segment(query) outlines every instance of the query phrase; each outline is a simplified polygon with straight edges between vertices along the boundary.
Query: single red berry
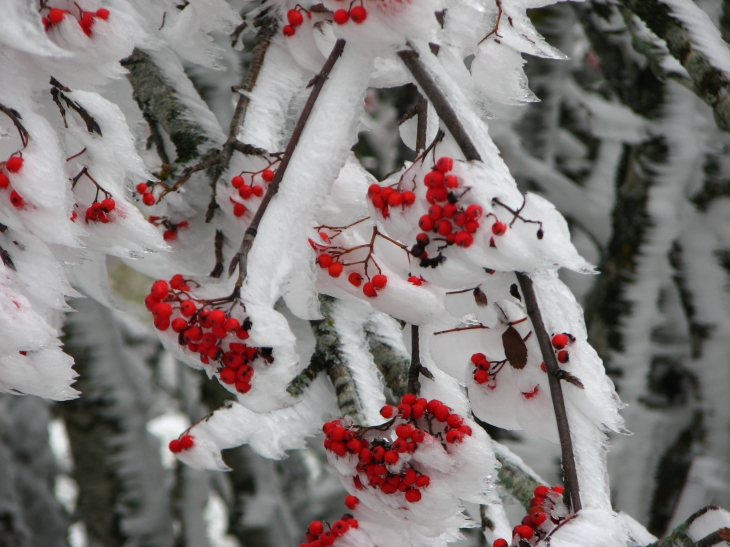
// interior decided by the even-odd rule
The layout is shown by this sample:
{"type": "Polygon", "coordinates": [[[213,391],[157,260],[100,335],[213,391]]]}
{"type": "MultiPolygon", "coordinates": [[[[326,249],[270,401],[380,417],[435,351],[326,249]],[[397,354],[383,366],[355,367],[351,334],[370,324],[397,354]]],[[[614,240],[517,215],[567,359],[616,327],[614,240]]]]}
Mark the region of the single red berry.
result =
{"type": "Polygon", "coordinates": [[[446,175],[445,178],[445,186],[448,188],[452,188],[452,189],[460,187],[459,186],[459,180],[457,176],[453,175],[446,175]]]}
{"type": "Polygon", "coordinates": [[[493,542],[493,546],[491,547],[509,547],[509,544],[505,539],[499,538],[493,542]]]}
{"type": "Polygon", "coordinates": [[[6,168],[9,172],[14,173],[18,173],[23,166],[24,162],[23,157],[17,156],[12,156],[7,160],[6,164],[6,168]]]}
{"type": "Polygon", "coordinates": [[[563,494],[565,489],[561,486],[554,486],[550,489],[553,491],[559,494],[563,494]]]}
{"type": "Polygon", "coordinates": [[[331,531],[327,531],[323,532],[319,539],[319,540],[324,547],[329,547],[333,544],[336,539],[335,534],[331,531]]]}
{"type": "Polygon", "coordinates": [[[375,288],[379,290],[384,288],[387,284],[388,280],[386,276],[381,274],[378,274],[372,277],[372,284],[375,288]]]}
{"type": "Polygon", "coordinates": [[[241,188],[245,183],[244,178],[238,175],[234,176],[231,180],[231,185],[235,188],[241,188]]]}
{"type": "Polygon", "coordinates": [[[422,280],[418,277],[414,276],[410,276],[408,279],[408,282],[412,284],[417,286],[421,286],[422,284],[422,280]]]}
{"type": "Polygon", "coordinates": [[[85,34],[90,37],[92,33],[92,28],[95,22],[95,13],[89,12],[84,12],[81,19],[79,20],[79,24],[85,34]]]}
{"type": "Polygon", "coordinates": [[[234,216],[238,217],[242,217],[247,212],[247,208],[242,204],[238,203],[235,203],[233,209],[234,216]]]}
{"type": "Polygon", "coordinates": [[[142,200],[145,205],[150,206],[154,205],[156,203],[156,199],[153,193],[149,192],[144,194],[142,200]]]}
{"type": "Polygon", "coordinates": [[[174,332],[179,333],[183,332],[188,328],[188,323],[185,319],[181,318],[176,318],[171,322],[171,326],[174,332]]]}
{"type": "Polygon", "coordinates": [[[463,423],[463,419],[457,414],[452,414],[448,417],[447,421],[447,425],[452,428],[456,429],[460,427],[463,423]]]}
{"type": "Polygon", "coordinates": [[[426,232],[433,230],[435,223],[433,219],[428,215],[423,215],[419,220],[419,225],[420,229],[426,232]]]}
{"type": "Polygon", "coordinates": [[[463,434],[457,429],[450,429],[446,435],[446,439],[447,443],[452,444],[463,441],[463,434]]]}
{"type": "Polygon", "coordinates": [[[184,339],[187,341],[198,342],[202,340],[203,334],[202,330],[199,326],[194,326],[187,330],[184,334],[184,339]]]}
{"type": "Polygon", "coordinates": [[[147,183],[143,182],[139,183],[136,187],[137,192],[141,194],[145,194],[151,191],[151,188],[147,183]]]}
{"type": "Polygon", "coordinates": [[[225,321],[223,326],[227,332],[232,332],[240,328],[240,323],[237,319],[232,317],[228,317],[225,321]]]}
{"type": "Polygon", "coordinates": [[[350,11],[350,16],[351,20],[357,24],[362,23],[367,17],[367,12],[365,8],[361,6],[354,6],[350,11]]]}
{"type": "Polygon", "coordinates": [[[161,302],[155,307],[154,314],[157,317],[163,319],[169,319],[172,314],[172,307],[169,303],[161,302]]]}
{"type": "Polygon", "coordinates": [[[564,349],[568,345],[570,341],[569,337],[565,333],[561,333],[553,336],[552,340],[552,344],[555,349],[560,350],[564,349]]]}
{"type": "Polygon", "coordinates": [[[110,198],[105,198],[101,203],[101,208],[106,212],[110,212],[115,209],[116,205],[116,203],[114,199],[110,198]]]}
{"type": "Polygon", "coordinates": [[[218,326],[223,326],[227,318],[225,311],[217,309],[210,312],[208,318],[213,325],[218,326]]]}
{"type": "Polygon", "coordinates": [[[434,417],[441,422],[446,422],[450,414],[448,407],[446,405],[442,405],[436,409],[434,413],[434,417]]]}
{"type": "Polygon", "coordinates": [[[166,280],[158,280],[153,283],[150,293],[152,296],[158,300],[162,300],[169,292],[169,286],[166,280]]]}
{"type": "Polygon", "coordinates": [[[388,464],[394,464],[398,462],[399,460],[399,454],[395,451],[393,450],[389,450],[385,453],[384,458],[384,462],[388,464]]]}
{"type": "Polygon", "coordinates": [[[430,239],[428,235],[424,233],[420,233],[416,236],[416,240],[419,245],[423,247],[427,246],[430,242],[430,239]]]}
{"type": "Polygon", "coordinates": [[[507,228],[506,224],[500,221],[496,221],[492,226],[492,230],[493,234],[498,236],[502,235],[506,232],[507,228]]]}
{"type": "Polygon", "coordinates": [[[355,510],[355,509],[359,503],[359,499],[355,496],[351,495],[348,495],[345,500],[345,503],[349,510],[355,510]]]}
{"type": "Polygon", "coordinates": [[[392,192],[388,198],[388,205],[391,207],[397,207],[402,205],[403,203],[403,199],[402,195],[398,192],[392,192]]]}
{"type": "Polygon", "coordinates": [[[534,490],[534,496],[537,497],[542,497],[542,498],[546,497],[549,492],[549,487],[544,485],[539,485],[541,486],[537,486],[534,490]]]}
{"type": "Polygon", "coordinates": [[[326,253],[321,255],[316,260],[320,267],[324,269],[329,267],[333,262],[333,257],[326,253]]]}
{"type": "Polygon", "coordinates": [[[450,221],[446,219],[441,219],[436,226],[437,231],[440,235],[445,236],[449,235],[452,231],[453,227],[450,221]]]}
{"type": "Polygon", "coordinates": [[[186,317],[191,317],[197,310],[197,306],[193,302],[189,300],[184,300],[186,301],[181,302],[180,307],[181,314],[186,317]]]}
{"type": "Polygon", "coordinates": [[[183,435],[181,439],[180,440],[180,445],[182,449],[183,450],[187,450],[193,448],[195,444],[194,437],[190,435],[183,435]]]}
{"type": "Polygon", "coordinates": [[[300,26],[304,20],[302,15],[300,11],[295,9],[290,9],[287,13],[287,19],[290,24],[295,27],[300,26]]]}
{"type": "Polygon", "coordinates": [[[251,188],[252,192],[256,197],[260,197],[264,195],[264,190],[262,186],[256,185],[252,187],[251,188]]]}
{"type": "Polygon", "coordinates": [[[385,405],[380,409],[380,413],[384,418],[389,419],[393,416],[394,411],[394,407],[390,405],[385,405]]]}
{"type": "Polygon", "coordinates": [[[67,11],[59,8],[52,8],[49,13],[48,18],[51,25],[56,25],[60,23],[64,19],[67,11]]]}
{"type": "Polygon", "coordinates": [[[284,36],[289,37],[293,36],[296,32],[295,28],[293,26],[289,25],[285,25],[282,30],[282,32],[284,36]]]}
{"type": "Polygon", "coordinates": [[[570,359],[569,352],[566,350],[562,350],[558,352],[557,357],[558,361],[563,364],[568,363],[570,359]]]}
{"type": "Polygon", "coordinates": [[[433,204],[429,209],[428,214],[433,221],[437,221],[443,218],[443,207],[437,204],[433,204]]]}
{"type": "Polygon", "coordinates": [[[477,204],[473,204],[468,206],[466,210],[466,214],[469,219],[475,220],[479,218],[483,215],[483,208],[477,204]]]}
{"type": "Polygon", "coordinates": [[[415,503],[421,500],[422,496],[420,491],[414,488],[406,490],[405,495],[406,500],[410,503],[415,503]]]}
{"type": "Polygon", "coordinates": [[[382,187],[377,184],[374,183],[369,186],[368,191],[368,197],[372,198],[373,197],[380,194],[382,191],[382,187]]]}
{"type": "Polygon", "coordinates": [[[328,272],[331,277],[335,277],[335,278],[340,276],[343,270],[343,266],[341,262],[333,262],[328,268],[328,272]]]}
{"type": "Polygon", "coordinates": [[[100,19],[107,20],[110,14],[109,10],[105,8],[101,8],[97,10],[96,15],[96,16],[100,18],[100,19]]]}
{"type": "Polygon", "coordinates": [[[246,200],[250,199],[253,194],[253,190],[252,187],[244,184],[240,187],[239,188],[239,195],[240,195],[242,199],[246,200]]]}
{"type": "Polygon", "coordinates": [[[353,272],[348,275],[348,280],[354,287],[359,287],[362,283],[363,278],[361,274],[357,272],[353,272]]]}
{"type": "Polygon", "coordinates": [[[315,521],[310,524],[308,529],[309,533],[313,535],[318,536],[322,534],[324,530],[324,526],[322,522],[318,521],[315,521]]]}
{"type": "Polygon", "coordinates": [[[436,169],[442,173],[447,173],[453,169],[454,162],[452,158],[444,156],[438,159],[436,163],[436,169]]]}
{"type": "Polygon", "coordinates": [[[465,248],[467,248],[473,244],[473,237],[469,233],[465,231],[460,231],[455,236],[454,243],[458,246],[465,248]]]}
{"type": "Polygon", "coordinates": [[[234,384],[237,378],[237,374],[235,370],[228,367],[224,367],[220,372],[220,379],[223,383],[228,384],[234,384]]]}
{"type": "Polygon", "coordinates": [[[173,241],[177,238],[177,234],[176,230],[170,229],[168,229],[164,231],[163,235],[163,239],[166,241],[173,241]]]}
{"type": "Polygon", "coordinates": [[[547,519],[547,515],[542,511],[535,511],[530,514],[531,521],[533,526],[539,526],[547,519]]]}
{"type": "Polygon", "coordinates": [[[372,282],[366,282],[363,286],[363,292],[366,296],[370,298],[377,297],[377,293],[375,288],[372,282]]]}
{"type": "Polygon", "coordinates": [[[477,370],[474,375],[474,379],[477,384],[483,384],[489,381],[489,374],[487,371],[483,370],[477,370]]]}
{"type": "Polygon", "coordinates": [[[240,393],[244,394],[250,391],[251,387],[250,383],[244,381],[238,380],[235,383],[235,389],[240,393]]]}
{"type": "Polygon", "coordinates": [[[273,170],[269,169],[265,169],[262,173],[262,177],[265,182],[269,183],[273,180],[275,176],[275,172],[273,170]]]}
{"type": "Polygon", "coordinates": [[[401,194],[403,199],[403,201],[407,206],[413,205],[416,199],[416,196],[414,192],[410,191],[406,191],[401,194]]]}
{"type": "Polygon", "coordinates": [[[343,9],[339,9],[334,12],[333,18],[335,23],[339,25],[344,25],[349,19],[349,13],[343,9]]]}
{"type": "Polygon", "coordinates": [[[244,340],[248,339],[250,335],[249,334],[248,330],[243,328],[239,328],[241,329],[236,330],[236,335],[239,339],[244,340]]]}
{"type": "Polygon", "coordinates": [[[169,444],[169,450],[174,453],[178,453],[182,451],[181,444],[179,439],[173,439],[169,444]]]}
{"type": "Polygon", "coordinates": [[[9,178],[4,173],[0,173],[0,188],[6,188],[9,186],[10,182],[9,178]]]}
{"type": "Polygon", "coordinates": [[[436,170],[432,170],[424,176],[424,183],[427,187],[432,188],[439,188],[444,186],[444,176],[442,172],[436,170]]]}
{"type": "Polygon", "coordinates": [[[525,539],[529,539],[533,537],[534,532],[531,526],[523,525],[517,525],[514,530],[515,534],[525,539]]]}

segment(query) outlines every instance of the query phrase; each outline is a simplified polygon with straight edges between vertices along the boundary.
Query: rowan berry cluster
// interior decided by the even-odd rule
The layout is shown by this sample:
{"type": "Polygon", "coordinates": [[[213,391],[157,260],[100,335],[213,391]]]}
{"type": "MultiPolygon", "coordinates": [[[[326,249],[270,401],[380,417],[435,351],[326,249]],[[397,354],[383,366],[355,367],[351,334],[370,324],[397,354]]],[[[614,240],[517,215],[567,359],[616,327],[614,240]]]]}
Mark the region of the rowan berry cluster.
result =
{"type": "MultiPolygon", "coordinates": [[[[101,8],[94,12],[81,10],[79,7],[80,16],[77,20],[81,28],[86,35],[91,37],[93,27],[96,23],[96,19],[108,20],[110,13],[106,8],[101,8]]],[[[68,16],[74,17],[70,11],[59,8],[51,8],[47,16],[42,18],[43,23],[46,31],[50,31],[52,27],[56,26],[62,22],[68,16]]]]}
{"type": "Polygon", "coordinates": [[[333,17],[334,22],[339,25],[344,25],[350,20],[357,24],[364,22],[367,17],[367,10],[361,5],[352,7],[348,10],[344,9],[339,9],[334,12],[333,17]]]}
{"type": "Polygon", "coordinates": [[[326,436],[324,446],[330,452],[341,458],[351,458],[356,465],[357,474],[354,479],[354,487],[360,490],[371,488],[387,495],[401,496],[409,503],[415,503],[421,500],[423,490],[430,485],[431,479],[412,465],[412,456],[427,439],[438,440],[445,447],[462,442],[466,436],[472,436],[472,430],[458,414],[452,413],[450,408],[438,400],[427,400],[408,393],[397,407],[387,405],[381,409],[381,415],[390,420],[381,426],[363,427],[348,424],[342,420],[335,420],[325,424],[323,430],[326,436]]]}
{"type": "Polygon", "coordinates": [[[359,528],[359,521],[349,514],[344,514],[342,518],[330,526],[326,521],[315,521],[311,522],[308,528],[306,538],[307,543],[300,544],[300,547],[329,547],[335,544],[339,538],[347,534],[349,530],[359,528]],[[329,528],[327,531],[325,525],[329,528]]]}
{"type": "MultiPolygon", "coordinates": [[[[12,174],[17,174],[22,169],[24,162],[23,158],[18,155],[13,155],[7,159],[4,163],[0,163],[0,189],[6,189],[12,186],[10,178],[6,172],[12,174]]],[[[10,203],[17,209],[23,209],[25,206],[25,202],[21,195],[17,191],[13,189],[9,196],[10,203]]]]}
{"type": "Polygon", "coordinates": [[[552,343],[553,347],[557,352],[557,359],[560,363],[565,364],[570,360],[569,351],[565,348],[575,342],[575,337],[568,333],[560,333],[554,335],[552,338],[552,343]]]}
{"type": "Polygon", "coordinates": [[[173,439],[169,444],[169,450],[174,453],[179,453],[185,450],[189,450],[195,446],[195,441],[193,436],[188,434],[184,434],[178,439],[173,439]]]}
{"type": "Polygon", "coordinates": [[[486,356],[482,353],[476,353],[471,356],[471,361],[475,368],[473,372],[474,380],[478,385],[487,384],[488,388],[492,389],[496,388],[496,383],[494,375],[490,373],[492,365],[486,356]]]}
{"type": "Polygon", "coordinates": [[[136,187],[137,192],[142,196],[142,201],[145,205],[150,206],[154,205],[158,201],[153,192],[154,188],[154,183],[140,182],[136,187]]]}
{"type": "Polygon", "coordinates": [[[293,36],[296,32],[296,28],[302,25],[304,21],[303,13],[307,15],[308,18],[311,18],[311,12],[299,5],[298,5],[293,9],[288,10],[287,15],[288,25],[285,25],[282,29],[282,33],[287,37],[293,36]]]}
{"type": "Polygon", "coordinates": [[[390,208],[400,207],[404,209],[414,204],[416,200],[416,194],[411,191],[400,192],[396,189],[390,186],[382,187],[377,184],[372,184],[368,189],[368,197],[375,208],[379,210],[384,218],[390,217],[390,208]]]}
{"type": "Polygon", "coordinates": [[[273,349],[266,347],[262,348],[249,346],[242,341],[249,339],[249,331],[252,325],[248,317],[242,321],[229,315],[236,302],[231,298],[212,300],[201,300],[191,296],[189,282],[177,273],[170,281],[158,280],[153,283],[151,291],[144,302],[154,316],[154,323],[157,330],[165,331],[170,328],[178,335],[178,343],[188,351],[199,354],[201,362],[206,365],[214,364],[221,383],[234,387],[238,393],[247,393],[251,388],[251,384],[254,374],[254,362],[258,359],[269,365],[274,362],[273,349]]]}
{"type": "Polygon", "coordinates": [[[185,220],[175,223],[164,217],[151,215],[148,220],[152,224],[157,227],[164,227],[163,237],[165,241],[173,241],[177,239],[179,229],[180,230],[189,228],[189,224],[187,220],[185,220]]]}
{"type": "Polygon", "coordinates": [[[533,497],[530,501],[530,512],[523,518],[521,523],[513,528],[513,535],[511,543],[501,537],[493,542],[493,547],[505,547],[522,545],[524,541],[531,545],[535,545],[546,537],[568,514],[567,509],[563,503],[562,498],[564,490],[563,486],[556,486],[550,487],[542,485],[535,488],[533,497]]]}
{"type": "Polygon", "coordinates": [[[109,215],[116,207],[116,203],[114,199],[110,197],[107,197],[100,202],[95,200],[87,209],[85,215],[85,223],[93,222],[108,223],[113,219],[109,215]]]}
{"type": "MultiPolygon", "coordinates": [[[[243,172],[231,178],[231,183],[232,187],[238,190],[238,194],[241,199],[245,201],[255,197],[262,197],[266,191],[263,186],[254,182],[259,178],[267,184],[274,180],[275,171],[268,168],[258,172],[243,172]],[[251,176],[248,184],[243,175],[250,174],[251,176]]],[[[231,197],[229,201],[234,205],[233,210],[234,216],[239,217],[245,215],[248,209],[244,204],[231,197]]]]}

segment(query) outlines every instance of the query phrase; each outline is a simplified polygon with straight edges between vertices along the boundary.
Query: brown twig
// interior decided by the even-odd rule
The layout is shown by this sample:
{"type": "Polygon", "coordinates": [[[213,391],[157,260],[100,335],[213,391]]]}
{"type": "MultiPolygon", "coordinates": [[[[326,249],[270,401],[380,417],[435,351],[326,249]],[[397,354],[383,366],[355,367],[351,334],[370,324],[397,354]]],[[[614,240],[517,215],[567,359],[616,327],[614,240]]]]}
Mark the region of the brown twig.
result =
{"type": "Polygon", "coordinates": [[[20,113],[14,109],[5,106],[0,103],[0,111],[7,115],[11,120],[15,126],[19,133],[21,141],[23,148],[26,148],[29,140],[29,135],[27,131],[20,121],[22,117],[20,113]]]}
{"type": "Polygon", "coordinates": [[[215,257],[216,261],[213,269],[209,275],[214,278],[219,278],[224,270],[223,255],[224,233],[220,230],[216,230],[215,239],[215,257]]]}
{"type": "MultiPolygon", "coordinates": [[[[532,321],[548,373],[549,381],[561,446],[563,467],[566,475],[566,500],[574,512],[578,512],[582,507],[580,498],[575,459],[561,384],[557,376],[559,369],[549,336],[544,325],[531,279],[524,273],[516,272],[524,296],[528,314],[532,321]]],[[[420,61],[418,52],[411,49],[398,52],[398,54],[433,106],[468,161],[481,161],[481,156],[445,96],[441,91],[432,77],[420,61]]]]}
{"type": "Polygon", "coordinates": [[[238,266],[239,274],[234,293],[238,294],[246,276],[247,266],[247,258],[257,233],[258,227],[272,198],[277,192],[281,181],[318,97],[328,76],[345,47],[345,41],[338,38],[313,87],[309,97],[304,107],[285,151],[281,158],[281,162],[275,173],[275,177],[270,184],[245,234],[240,247],[229,268],[229,275],[232,275],[238,266]]]}
{"type": "Polygon", "coordinates": [[[83,120],[89,133],[96,133],[100,136],[103,136],[100,127],[94,118],[86,109],[66,96],[64,92],[68,93],[73,91],[71,89],[63,85],[59,82],[55,78],[51,77],[50,81],[51,87],[51,94],[54,101],[59,109],[64,122],[64,127],[68,128],[68,126],[65,114],[65,110],[61,102],[62,101],[70,108],[76,112],[83,120]]]}

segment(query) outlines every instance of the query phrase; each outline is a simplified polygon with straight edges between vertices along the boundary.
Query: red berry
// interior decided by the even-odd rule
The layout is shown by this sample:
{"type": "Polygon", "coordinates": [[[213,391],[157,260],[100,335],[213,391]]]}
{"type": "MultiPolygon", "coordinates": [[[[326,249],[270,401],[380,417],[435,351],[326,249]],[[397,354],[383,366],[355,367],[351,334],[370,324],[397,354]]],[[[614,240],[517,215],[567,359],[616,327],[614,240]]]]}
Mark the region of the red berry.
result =
{"type": "Polygon", "coordinates": [[[349,13],[343,9],[339,9],[334,12],[333,18],[335,23],[339,25],[344,25],[349,19],[349,13]]]}
{"type": "Polygon", "coordinates": [[[433,219],[428,215],[423,215],[419,220],[419,225],[420,229],[426,232],[433,230],[435,223],[433,219]]]}
{"type": "Polygon", "coordinates": [[[489,374],[487,371],[483,370],[477,370],[474,375],[474,379],[476,383],[481,385],[489,381],[489,374]]]}
{"type": "Polygon", "coordinates": [[[155,307],[154,314],[157,318],[164,319],[169,319],[172,314],[172,307],[169,303],[161,302],[155,307]]]}
{"type": "Polygon", "coordinates": [[[257,196],[255,197],[260,197],[264,194],[264,190],[262,186],[256,185],[251,188],[252,190],[253,195],[257,196]]]}
{"type": "Polygon", "coordinates": [[[295,27],[302,24],[304,20],[302,15],[300,11],[295,9],[290,9],[287,13],[287,19],[290,24],[295,27]]]}
{"type": "Polygon", "coordinates": [[[559,494],[563,494],[565,489],[561,486],[554,486],[550,489],[559,494]]]}
{"type": "Polygon", "coordinates": [[[348,495],[345,500],[345,503],[349,510],[355,510],[355,509],[359,503],[359,499],[355,496],[351,495],[348,495]]]}
{"type": "Polygon", "coordinates": [[[197,310],[197,306],[191,301],[188,300],[181,302],[180,307],[181,314],[186,317],[191,317],[197,310]]]}
{"type": "Polygon", "coordinates": [[[156,199],[153,193],[149,192],[144,194],[142,200],[145,205],[150,206],[154,205],[156,203],[156,199]]]}
{"type": "Polygon", "coordinates": [[[402,195],[398,192],[392,192],[388,198],[388,205],[391,207],[397,207],[402,205],[403,203],[403,199],[402,195]]]}
{"type": "Polygon", "coordinates": [[[506,224],[500,221],[496,221],[492,226],[492,230],[493,234],[498,236],[502,235],[506,232],[507,228],[506,224]]]}
{"type": "Polygon", "coordinates": [[[379,290],[384,288],[387,284],[388,280],[386,276],[381,274],[376,274],[378,275],[373,276],[372,281],[373,286],[377,289],[379,290]]]}
{"type": "Polygon", "coordinates": [[[428,212],[429,216],[432,220],[437,221],[443,218],[443,206],[435,204],[430,207],[428,212]]]}
{"type": "Polygon", "coordinates": [[[324,530],[324,526],[322,522],[318,521],[315,521],[310,524],[308,529],[309,533],[313,535],[318,536],[322,534],[324,530]]]}
{"type": "Polygon", "coordinates": [[[262,177],[265,182],[269,183],[273,180],[275,176],[275,172],[273,170],[269,169],[265,169],[262,173],[262,177]]]}
{"type": "Polygon", "coordinates": [[[65,17],[66,11],[59,8],[52,8],[49,13],[48,18],[51,25],[56,25],[60,23],[65,17]]]}
{"type": "Polygon", "coordinates": [[[158,300],[162,300],[168,294],[169,290],[169,286],[166,280],[158,280],[153,283],[150,293],[152,296],[158,300]]]}
{"type": "Polygon", "coordinates": [[[174,332],[179,333],[183,332],[188,328],[188,323],[185,319],[179,318],[175,318],[171,323],[172,328],[174,332]]]}
{"type": "Polygon", "coordinates": [[[452,414],[448,417],[447,421],[447,425],[452,428],[456,429],[460,427],[463,423],[463,421],[461,417],[457,414],[452,414]]]}
{"type": "Polygon", "coordinates": [[[419,245],[424,247],[428,245],[430,243],[430,239],[428,235],[424,233],[420,233],[416,236],[416,240],[419,245]]]}
{"type": "Polygon", "coordinates": [[[384,458],[385,463],[389,464],[393,464],[397,463],[399,459],[399,455],[396,451],[390,450],[385,453],[384,458]]]}
{"type": "Polygon", "coordinates": [[[537,497],[542,497],[542,498],[546,497],[549,492],[550,488],[544,485],[539,485],[541,486],[537,486],[534,490],[534,496],[537,497]]]}
{"type": "Polygon", "coordinates": [[[95,14],[91,12],[84,12],[81,19],[79,20],[79,24],[82,29],[87,36],[91,36],[92,32],[92,28],[95,22],[95,14]]]}
{"type": "Polygon", "coordinates": [[[368,191],[368,197],[372,198],[373,197],[380,194],[382,191],[382,187],[377,184],[374,183],[369,186],[368,191]]]}
{"type": "Polygon", "coordinates": [[[164,231],[163,235],[163,239],[166,241],[173,241],[177,238],[177,234],[176,230],[170,229],[168,229],[164,231]]]}
{"type": "Polygon", "coordinates": [[[183,435],[181,439],[180,440],[180,445],[183,450],[187,450],[193,448],[195,444],[194,439],[194,437],[190,435],[183,435]]]}
{"type": "Polygon", "coordinates": [[[182,451],[181,444],[179,439],[173,439],[169,444],[169,450],[174,453],[178,453],[182,451]]]}
{"type": "Polygon", "coordinates": [[[446,173],[452,170],[454,162],[452,158],[444,156],[438,159],[436,163],[436,169],[442,173],[446,173]]]}
{"type": "Polygon", "coordinates": [[[225,321],[223,326],[227,332],[231,332],[236,330],[240,327],[240,323],[237,319],[232,317],[228,317],[225,321]]]}
{"type": "Polygon", "coordinates": [[[469,205],[466,211],[466,214],[469,219],[475,220],[479,218],[483,215],[483,209],[480,205],[476,204],[471,204],[473,205],[469,205]]]}
{"type": "Polygon", "coordinates": [[[363,286],[363,292],[366,296],[370,298],[377,297],[377,293],[375,288],[372,282],[366,282],[363,286]]]}
{"type": "Polygon", "coordinates": [[[251,385],[247,382],[239,380],[238,379],[235,383],[235,388],[238,392],[244,394],[251,390],[251,385]]]}
{"type": "Polygon", "coordinates": [[[438,222],[437,227],[437,231],[440,235],[445,236],[449,235],[452,231],[452,225],[450,221],[446,219],[443,219],[438,222]]]}
{"type": "Polygon", "coordinates": [[[145,194],[151,191],[151,188],[147,183],[143,182],[139,183],[136,187],[137,192],[141,194],[145,194]]]}
{"type": "Polygon", "coordinates": [[[441,422],[446,422],[450,414],[448,407],[446,405],[442,405],[437,408],[433,414],[436,419],[441,422]]]}
{"type": "Polygon", "coordinates": [[[566,350],[562,350],[558,352],[557,357],[558,361],[563,364],[568,363],[570,359],[569,352],[566,350]]]}
{"type": "Polygon", "coordinates": [[[410,489],[406,490],[405,495],[406,500],[410,503],[414,503],[420,501],[422,496],[420,491],[416,489],[410,489]]]}
{"type": "Polygon", "coordinates": [[[367,17],[367,12],[364,7],[360,6],[354,6],[350,11],[350,16],[351,20],[357,24],[362,23],[367,17]]]}
{"type": "Polygon", "coordinates": [[[328,272],[331,277],[335,277],[335,278],[340,276],[343,270],[343,266],[341,262],[334,262],[328,267],[328,272]]]}
{"type": "Polygon", "coordinates": [[[241,328],[236,330],[236,335],[239,339],[244,340],[248,339],[250,335],[249,334],[248,330],[243,328],[241,328]]]}
{"type": "Polygon", "coordinates": [[[452,444],[463,441],[463,434],[457,429],[450,429],[446,434],[446,439],[447,443],[452,444]]]}
{"type": "Polygon", "coordinates": [[[533,537],[534,532],[531,526],[523,525],[519,525],[514,528],[515,534],[525,539],[529,539],[533,537]]]}
{"type": "Polygon", "coordinates": [[[317,257],[317,262],[321,268],[329,268],[329,267],[333,262],[333,257],[330,255],[325,253],[317,257]]]}
{"type": "Polygon", "coordinates": [[[235,176],[231,179],[231,185],[235,188],[241,188],[245,183],[244,178],[239,175],[235,176]]]}
{"type": "Polygon", "coordinates": [[[115,209],[116,203],[114,199],[110,198],[105,198],[101,203],[101,208],[106,212],[110,212],[115,209]]]}
{"type": "Polygon", "coordinates": [[[459,186],[459,180],[457,176],[453,175],[446,175],[445,178],[445,186],[449,188],[458,188],[459,186]]]}
{"type": "Polygon", "coordinates": [[[389,419],[393,416],[394,410],[393,406],[389,405],[386,405],[381,408],[380,413],[384,418],[389,419]]]}
{"type": "Polygon", "coordinates": [[[408,206],[413,205],[416,199],[416,194],[410,191],[406,191],[402,193],[403,202],[408,206]]]}
{"type": "Polygon", "coordinates": [[[96,15],[98,17],[104,20],[107,20],[110,14],[109,10],[105,8],[101,8],[97,10],[96,15]]]}
{"type": "Polygon", "coordinates": [[[227,318],[225,311],[219,309],[215,309],[209,314],[208,318],[213,325],[218,326],[223,326],[227,318]]]}
{"type": "Polygon", "coordinates": [[[542,511],[535,511],[531,513],[530,518],[533,526],[539,526],[547,519],[547,515],[542,511]]]}
{"type": "Polygon", "coordinates": [[[444,186],[444,176],[442,172],[438,171],[431,171],[425,175],[424,179],[424,183],[427,187],[432,188],[438,188],[444,186]]]}
{"type": "Polygon", "coordinates": [[[184,334],[184,339],[187,341],[198,342],[202,340],[203,334],[202,330],[199,326],[194,326],[187,330],[184,334]]]}
{"type": "Polygon", "coordinates": [[[239,203],[235,203],[233,209],[233,213],[235,217],[242,217],[247,211],[247,209],[244,205],[239,203]]]}
{"type": "Polygon", "coordinates": [[[361,285],[362,281],[363,278],[361,274],[357,272],[353,272],[348,275],[348,280],[353,286],[358,287],[361,285]]]}
{"type": "Polygon", "coordinates": [[[10,182],[9,178],[4,173],[0,173],[0,188],[4,188],[3,189],[8,187],[10,182]]]}
{"type": "Polygon", "coordinates": [[[18,209],[22,209],[25,205],[24,199],[16,192],[18,191],[13,190],[10,195],[10,201],[13,206],[18,209]]]}
{"type": "Polygon", "coordinates": [[[7,160],[6,165],[7,170],[12,173],[16,173],[20,171],[24,163],[23,158],[19,156],[12,156],[7,160]]]}
{"type": "Polygon", "coordinates": [[[566,334],[562,333],[561,334],[557,334],[553,336],[552,340],[552,344],[555,349],[560,350],[564,349],[568,345],[570,341],[569,337],[566,334]]]}
{"type": "Polygon", "coordinates": [[[286,37],[290,37],[294,35],[296,31],[294,27],[290,25],[285,25],[282,30],[282,32],[286,37]]]}
{"type": "Polygon", "coordinates": [[[497,538],[493,543],[493,547],[509,547],[509,543],[505,540],[501,538],[497,538]]]}

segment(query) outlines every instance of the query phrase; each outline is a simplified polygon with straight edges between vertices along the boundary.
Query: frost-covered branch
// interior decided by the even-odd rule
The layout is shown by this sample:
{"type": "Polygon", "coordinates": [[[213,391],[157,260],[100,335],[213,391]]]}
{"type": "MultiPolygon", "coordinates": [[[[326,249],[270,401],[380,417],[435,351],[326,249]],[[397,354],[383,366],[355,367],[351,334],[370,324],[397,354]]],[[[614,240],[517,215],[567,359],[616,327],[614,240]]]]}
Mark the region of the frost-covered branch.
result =
{"type": "MultiPolygon", "coordinates": [[[[699,520],[711,520],[713,512],[719,512],[721,518],[727,513],[721,509],[715,506],[708,506],[698,511],[692,515],[685,521],[674,529],[669,535],[662,539],[648,545],[645,547],[711,547],[719,544],[723,542],[730,544],[730,528],[725,526],[698,539],[696,530],[693,534],[692,525],[699,520]]],[[[703,529],[708,525],[704,524],[703,529]]]]}
{"type": "Polygon", "coordinates": [[[366,324],[366,333],[370,351],[374,359],[375,364],[382,375],[386,385],[392,392],[394,397],[399,400],[407,391],[407,385],[409,370],[411,359],[405,351],[400,352],[391,345],[387,343],[379,333],[372,330],[370,325],[366,324]]]}
{"type": "Polygon", "coordinates": [[[695,86],[696,93],[714,110],[716,122],[721,129],[730,130],[730,76],[727,71],[730,66],[730,51],[707,15],[695,4],[689,0],[674,0],[665,2],[658,0],[621,0],[622,4],[642,19],[652,31],[666,42],[670,53],[683,65],[695,86]]]}

